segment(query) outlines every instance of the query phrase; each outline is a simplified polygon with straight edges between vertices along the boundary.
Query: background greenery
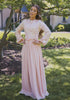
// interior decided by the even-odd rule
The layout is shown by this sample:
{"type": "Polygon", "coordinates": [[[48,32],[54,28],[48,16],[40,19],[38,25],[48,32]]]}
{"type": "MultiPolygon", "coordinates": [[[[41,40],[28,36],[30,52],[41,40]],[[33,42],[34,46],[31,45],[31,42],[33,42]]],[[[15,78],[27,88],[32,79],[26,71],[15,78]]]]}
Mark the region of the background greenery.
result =
{"type": "Polygon", "coordinates": [[[59,24],[55,27],[54,31],[57,31],[55,30],[60,31],[69,31],[70,33],[70,24],[59,24]]]}
{"type": "MultiPolygon", "coordinates": [[[[49,63],[49,65],[45,67],[45,73],[47,85],[47,88],[50,94],[49,96],[44,99],[41,100],[45,100],[70,100],[70,48],[65,48],[61,49],[42,49],[43,56],[49,63]]],[[[34,100],[31,97],[27,96],[26,96],[23,94],[19,94],[19,92],[21,89],[21,84],[22,82],[21,77],[21,73],[19,73],[17,74],[9,76],[11,75],[0,75],[0,100],[34,100]]],[[[63,44],[70,43],[70,33],[52,33],[49,40],[47,45],[46,46],[46,47],[51,46],[63,44]]],[[[16,38],[14,33],[12,32],[8,34],[7,39],[9,41],[11,41],[16,42],[16,38]]],[[[0,33],[0,38],[2,38],[3,34],[4,33],[0,33]]],[[[26,35],[22,34],[23,37],[26,37],[24,36],[26,35]]]]}
{"type": "MultiPolygon", "coordinates": [[[[47,44],[47,45],[44,46],[45,47],[51,47],[64,45],[70,43],[70,33],[52,33],[50,38],[47,44]]],[[[14,33],[10,32],[7,36],[6,40],[9,41],[16,42],[16,37],[14,33]]],[[[3,34],[2,32],[0,35],[0,40],[2,38],[3,34]]],[[[25,34],[21,34],[22,37],[25,38],[25,34]]],[[[43,45],[41,45],[42,47],[43,47],[43,45]]],[[[21,42],[21,44],[22,44],[22,43],[21,42]]]]}
{"type": "MultiPolygon", "coordinates": [[[[42,50],[43,56],[49,63],[49,64],[45,69],[45,73],[47,85],[47,88],[50,94],[47,98],[47,95],[45,99],[41,99],[44,100],[70,100],[70,47],[69,49],[63,48],[65,49],[48,49],[42,50]]],[[[17,73],[19,74],[11,75],[12,76],[6,75],[0,75],[0,100],[34,100],[31,97],[27,96],[26,96],[23,94],[19,94],[19,92],[21,88],[21,81],[22,83],[21,77],[21,73],[17,73]]]]}

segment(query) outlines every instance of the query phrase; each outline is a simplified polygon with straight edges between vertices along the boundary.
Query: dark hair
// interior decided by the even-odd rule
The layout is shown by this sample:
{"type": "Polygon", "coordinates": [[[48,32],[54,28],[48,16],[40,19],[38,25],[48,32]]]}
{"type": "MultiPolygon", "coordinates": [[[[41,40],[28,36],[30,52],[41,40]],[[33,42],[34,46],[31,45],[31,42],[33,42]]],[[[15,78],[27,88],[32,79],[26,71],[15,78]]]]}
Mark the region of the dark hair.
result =
{"type": "MultiPolygon", "coordinates": [[[[39,5],[35,4],[36,5],[32,5],[32,6],[37,8],[37,12],[36,19],[38,20],[42,20],[41,13],[41,7],[40,9],[39,5]]],[[[39,36],[37,37],[42,38],[42,36],[43,30],[41,30],[40,29],[39,36]]]]}
{"type": "Polygon", "coordinates": [[[41,20],[42,19],[40,13],[41,15],[41,7],[40,9],[39,5],[35,5],[37,4],[34,5],[32,6],[37,8],[37,12],[36,19],[41,20]]]}
{"type": "MultiPolygon", "coordinates": [[[[40,9],[39,5],[35,4],[36,5],[32,5],[32,7],[36,7],[37,8],[37,12],[36,19],[38,20],[42,20],[41,13],[41,7],[40,9]]],[[[42,38],[43,34],[42,36],[43,30],[41,29],[39,33],[38,38],[42,38]]],[[[28,14],[24,17],[28,19],[29,17],[29,13],[26,13],[28,14]]]]}

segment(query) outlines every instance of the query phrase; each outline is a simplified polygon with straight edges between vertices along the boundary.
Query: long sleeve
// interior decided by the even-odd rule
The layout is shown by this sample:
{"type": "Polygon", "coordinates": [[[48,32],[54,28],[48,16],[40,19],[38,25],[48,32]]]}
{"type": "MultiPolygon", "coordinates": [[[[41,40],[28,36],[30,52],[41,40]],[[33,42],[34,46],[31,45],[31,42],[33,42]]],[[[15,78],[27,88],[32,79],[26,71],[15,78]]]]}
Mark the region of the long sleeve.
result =
{"type": "Polygon", "coordinates": [[[23,20],[16,29],[15,33],[16,39],[17,37],[17,42],[18,42],[22,39],[24,38],[21,36],[21,32],[24,28],[24,20],[23,20]]]}
{"type": "Polygon", "coordinates": [[[51,33],[51,32],[47,25],[42,21],[40,21],[40,31],[42,29],[44,32],[44,36],[39,40],[43,43],[44,47],[47,43],[50,37],[51,33]]]}

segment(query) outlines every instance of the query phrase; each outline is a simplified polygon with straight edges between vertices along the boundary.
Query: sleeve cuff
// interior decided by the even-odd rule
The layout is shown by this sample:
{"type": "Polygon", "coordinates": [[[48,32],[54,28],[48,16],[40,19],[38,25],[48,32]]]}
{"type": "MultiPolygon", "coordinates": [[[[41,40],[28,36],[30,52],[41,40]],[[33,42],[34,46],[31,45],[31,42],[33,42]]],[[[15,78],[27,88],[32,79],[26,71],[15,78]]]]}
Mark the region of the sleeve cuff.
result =
{"type": "Polygon", "coordinates": [[[17,42],[18,42],[23,39],[22,37],[18,39],[17,38],[17,42]]]}
{"type": "Polygon", "coordinates": [[[41,40],[38,41],[41,41],[44,46],[47,44],[47,41],[39,39],[41,40]]]}
{"type": "Polygon", "coordinates": [[[18,42],[22,39],[24,38],[19,34],[16,33],[15,36],[16,34],[16,42],[18,42]]]}

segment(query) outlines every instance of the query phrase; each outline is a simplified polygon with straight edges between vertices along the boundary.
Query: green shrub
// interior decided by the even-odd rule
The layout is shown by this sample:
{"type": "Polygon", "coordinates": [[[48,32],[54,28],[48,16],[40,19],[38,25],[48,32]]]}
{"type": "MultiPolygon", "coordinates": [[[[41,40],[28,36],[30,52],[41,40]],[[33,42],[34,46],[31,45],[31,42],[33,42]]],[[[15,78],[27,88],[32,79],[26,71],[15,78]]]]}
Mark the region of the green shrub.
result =
{"type": "Polygon", "coordinates": [[[58,24],[55,28],[55,30],[59,31],[63,31],[64,29],[64,25],[59,24],[59,26],[58,24]]]}
{"type": "MultiPolygon", "coordinates": [[[[13,31],[13,18],[11,20],[11,25],[12,23],[11,27],[13,31]]],[[[14,23],[15,27],[16,28],[19,24],[19,23],[18,21],[15,25],[14,23]]],[[[7,22],[9,18],[9,16],[6,20],[6,25],[7,23],[7,22]]],[[[9,26],[8,29],[10,28],[9,26]]]]}
{"type": "Polygon", "coordinates": [[[25,40],[25,34],[21,34],[21,35],[25,40]]]}
{"type": "MultiPolygon", "coordinates": [[[[44,47],[52,47],[64,45],[68,43],[70,43],[70,39],[63,38],[59,37],[57,38],[53,37],[55,38],[50,38],[48,42],[44,47]]],[[[42,46],[43,48],[43,45],[42,46]]]]}
{"type": "Polygon", "coordinates": [[[55,30],[60,31],[70,31],[70,24],[59,24],[55,27],[54,31],[57,31],[55,30]]]}
{"type": "Polygon", "coordinates": [[[0,39],[2,39],[4,33],[0,33],[0,39]]]}
{"type": "MultiPolygon", "coordinates": [[[[9,33],[7,36],[6,40],[9,41],[16,42],[16,38],[15,33],[9,33]]],[[[0,33],[0,39],[2,39],[4,33],[0,33]]],[[[25,38],[25,34],[20,35],[24,38],[25,38]]]]}
{"type": "Polygon", "coordinates": [[[51,25],[47,25],[52,32],[53,30],[53,29],[51,25]]]}
{"type": "MultiPolygon", "coordinates": [[[[70,39],[69,39],[62,37],[56,37],[58,38],[52,37],[54,38],[50,38],[48,42],[44,47],[52,47],[62,45],[66,45],[64,44],[70,43],[70,39]]],[[[16,42],[16,38],[15,33],[9,33],[7,36],[6,40],[16,42]]],[[[2,38],[3,34],[2,32],[0,35],[0,40],[2,38]]],[[[21,34],[22,37],[25,38],[25,34],[21,34]]],[[[42,45],[41,45],[42,47],[44,46],[42,45]]]]}
{"type": "Polygon", "coordinates": [[[10,41],[16,42],[16,37],[14,33],[9,33],[7,36],[7,40],[10,41]]]}
{"type": "Polygon", "coordinates": [[[70,31],[70,24],[65,24],[64,27],[65,27],[65,31],[70,31]]]}

